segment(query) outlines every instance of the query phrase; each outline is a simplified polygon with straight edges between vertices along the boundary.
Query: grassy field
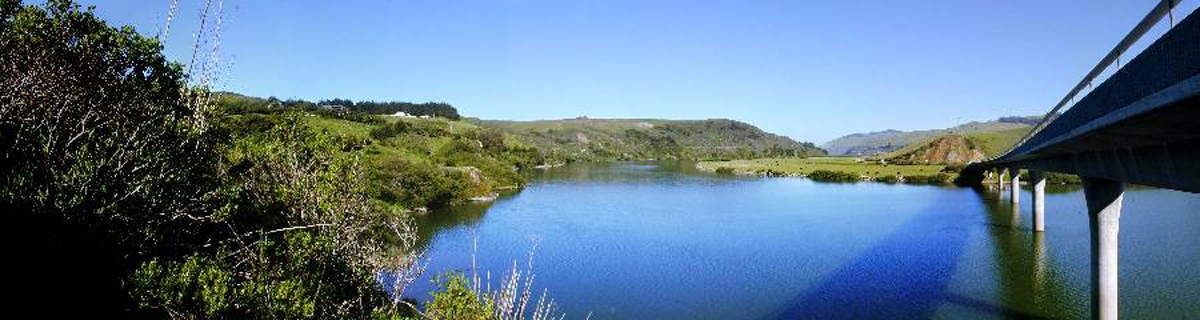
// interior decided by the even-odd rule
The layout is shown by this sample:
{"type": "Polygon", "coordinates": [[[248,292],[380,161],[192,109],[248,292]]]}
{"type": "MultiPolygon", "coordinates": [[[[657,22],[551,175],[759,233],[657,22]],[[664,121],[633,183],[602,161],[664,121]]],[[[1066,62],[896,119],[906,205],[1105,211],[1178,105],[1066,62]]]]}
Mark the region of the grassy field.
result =
{"type": "Polygon", "coordinates": [[[934,175],[941,171],[946,166],[938,165],[891,165],[862,161],[858,158],[846,157],[812,157],[808,158],[769,158],[749,160],[715,161],[705,161],[698,164],[699,169],[713,171],[722,167],[730,168],[737,172],[768,170],[790,174],[806,175],[814,170],[825,170],[839,172],[847,172],[869,177],[873,179],[885,176],[919,176],[934,175]]]}

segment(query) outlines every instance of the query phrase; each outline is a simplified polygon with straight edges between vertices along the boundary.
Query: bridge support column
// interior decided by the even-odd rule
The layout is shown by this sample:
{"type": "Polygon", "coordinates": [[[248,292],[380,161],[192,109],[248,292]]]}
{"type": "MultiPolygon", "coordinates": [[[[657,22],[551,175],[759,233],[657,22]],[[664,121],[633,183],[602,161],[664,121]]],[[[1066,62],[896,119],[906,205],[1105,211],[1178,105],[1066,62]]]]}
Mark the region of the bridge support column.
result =
{"type": "Polygon", "coordinates": [[[1091,239],[1092,293],[1092,313],[1094,319],[1117,319],[1119,310],[1118,271],[1118,248],[1119,220],[1121,212],[1124,184],[1116,181],[1092,178],[1083,178],[1083,184],[1089,215],[1091,239]]]}
{"type": "Polygon", "coordinates": [[[1010,199],[1013,204],[1019,203],[1020,189],[1020,170],[1015,168],[1010,170],[1012,175],[1011,182],[1011,192],[1010,199]]]}
{"type": "Polygon", "coordinates": [[[1034,228],[1034,232],[1042,232],[1045,230],[1044,221],[1044,205],[1046,177],[1045,172],[1030,170],[1029,173],[1030,181],[1033,188],[1033,200],[1032,204],[1034,228]]]}
{"type": "Polygon", "coordinates": [[[997,183],[1000,190],[1003,191],[1005,185],[1006,179],[1005,180],[1007,170],[1002,168],[998,168],[997,170],[997,174],[998,178],[997,183]]]}

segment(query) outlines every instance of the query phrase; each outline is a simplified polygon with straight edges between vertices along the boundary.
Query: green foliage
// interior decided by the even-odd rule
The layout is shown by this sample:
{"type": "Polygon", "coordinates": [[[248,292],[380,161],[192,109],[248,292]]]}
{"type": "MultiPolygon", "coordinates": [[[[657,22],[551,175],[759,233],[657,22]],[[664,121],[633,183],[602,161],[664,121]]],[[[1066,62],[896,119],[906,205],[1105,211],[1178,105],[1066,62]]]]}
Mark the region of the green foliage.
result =
{"type": "Polygon", "coordinates": [[[387,235],[405,222],[379,213],[367,204],[361,162],[361,144],[311,130],[298,112],[222,117],[208,108],[205,88],[188,88],[180,65],[166,62],[158,42],[135,33],[132,28],[111,28],[92,14],[67,1],[52,1],[43,6],[21,6],[5,1],[0,38],[0,151],[0,204],[20,228],[7,236],[34,244],[18,253],[25,261],[17,272],[40,282],[16,288],[43,303],[62,301],[44,297],[65,292],[88,298],[71,300],[72,308],[41,308],[51,317],[59,313],[88,312],[92,317],[263,318],[361,318],[402,314],[373,279],[378,269],[403,267],[408,260],[392,258],[388,250],[404,246],[386,243],[387,235]]]}
{"type": "Polygon", "coordinates": [[[838,171],[820,170],[816,170],[809,173],[807,177],[812,180],[826,182],[856,182],[861,180],[858,174],[838,171]]]}
{"type": "Polygon", "coordinates": [[[892,184],[896,183],[900,181],[899,177],[894,175],[884,175],[882,176],[876,177],[874,180],[878,182],[888,183],[892,183],[892,184]]]}
{"type": "Polygon", "coordinates": [[[314,112],[322,116],[327,117],[374,125],[380,125],[386,123],[383,119],[377,116],[359,112],[345,111],[340,112],[323,110],[316,110],[314,112]]]}
{"type": "Polygon", "coordinates": [[[719,174],[732,174],[734,173],[734,169],[729,167],[719,167],[715,169],[715,172],[719,174]]]}
{"type": "Polygon", "coordinates": [[[1081,178],[1076,175],[1063,173],[1053,172],[1046,172],[1046,180],[1048,184],[1081,184],[1082,182],[1081,178]]]}
{"type": "Polygon", "coordinates": [[[573,119],[518,122],[512,121],[477,121],[480,125],[501,130],[544,151],[547,155],[565,162],[573,161],[671,159],[745,159],[769,156],[793,157],[823,155],[822,151],[810,143],[800,143],[785,137],[767,133],[751,125],[736,121],[721,119],[699,120],[617,119],[594,119],[581,118],[573,119]]]}
{"type": "Polygon", "coordinates": [[[471,319],[482,320],[491,319],[494,313],[494,303],[491,298],[485,295],[481,298],[474,289],[469,279],[460,273],[453,273],[447,272],[432,281],[437,290],[431,293],[431,299],[425,303],[426,315],[436,319],[471,319]]]}
{"type": "Polygon", "coordinates": [[[371,130],[370,134],[373,139],[380,140],[385,140],[394,137],[407,131],[408,127],[410,126],[407,122],[401,121],[396,121],[389,123],[385,123],[371,130]]]}
{"type": "Polygon", "coordinates": [[[462,173],[444,170],[432,165],[419,162],[411,162],[395,158],[386,158],[378,161],[373,173],[371,180],[377,198],[386,202],[397,203],[409,208],[427,207],[434,208],[448,206],[457,200],[466,199],[469,181],[462,173]]]}
{"type": "Polygon", "coordinates": [[[39,282],[17,289],[43,300],[47,289],[72,288],[72,294],[89,297],[77,310],[93,308],[101,315],[133,307],[119,281],[149,255],[173,255],[192,250],[187,244],[203,241],[213,228],[204,221],[219,207],[216,167],[220,157],[211,149],[216,138],[205,130],[209,124],[203,107],[194,103],[204,92],[203,88],[187,89],[181,66],[167,62],[157,41],[137,34],[132,28],[110,28],[92,13],[68,1],[50,1],[44,6],[22,6],[5,0],[0,18],[0,134],[0,205],[12,223],[21,227],[6,235],[24,244],[17,255],[24,257],[16,273],[39,282]],[[88,261],[87,267],[79,267],[78,261],[88,261]]]}
{"type": "MultiPolygon", "coordinates": [[[[253,113],[264,114],[277,113],[285,110],[315,112],[328,112],[332,117],[341,112],[330,112],[322,109],[320,105],[341,105],[348,108],[349,113],[372,115],[389,115],[400,111],[413,116],[422,116],[439,117],[453,120],[457,120],[461,118],[456,109],[448,104],[439,102],[414,103],[406,102],[381,102],[365,101],[356,103],[347,99],[337,99],[325,100],[314,103],[309,101],[292,99],[288,100],[280,100],[274,97],[264,98],[247,96],[229,92],[219,92],[214,95],[215,103],[218,109],[224,112],[232,114],[248,114],[253,113]]],[[[348,120],[361,119],[366,119],[357,116],[348,120]]]]}
{"type": "Polygon", "coordinates": [[[175,313],[201,315],[209,317],[228,313],[234,308],[233,300],[242,300],[233,295],[240,292],[232,286],[233,276],[222,266],[202,257],[193,256],[178,262],[164,262],[157,259],[150,260],[137,269],[130,280],[132,285],[131,295],[138,301],[141,308],[165,307],[175,313]]]}

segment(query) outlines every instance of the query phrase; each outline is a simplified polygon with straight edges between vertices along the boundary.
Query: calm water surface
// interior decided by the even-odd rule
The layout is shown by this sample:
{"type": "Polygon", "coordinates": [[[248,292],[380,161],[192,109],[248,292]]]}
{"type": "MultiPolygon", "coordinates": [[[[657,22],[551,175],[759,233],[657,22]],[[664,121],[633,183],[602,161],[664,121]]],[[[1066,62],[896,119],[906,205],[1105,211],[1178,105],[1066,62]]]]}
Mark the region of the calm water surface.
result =
{"type": "MultiPolygon", "coordinates": [[[[1058,188],[1047,195],[1046,233],[1037,236],[1031,232],[1030,194],[1015,208],[996,190],[869,183],[822,183],[796,178],[742,178],[699,173],[688,163],[619,163],[574,165],[540,172],[526,189],[490,204],[461,207],[448,212],[435,212],[422,219],[423,244],[431,256],[429,270],[469,270],[476,238],[480,269],[491,271],[493,284],[518,261],[523,269],[530,251],[537,242],[533,263],[537,292],[545,288],[570,318],[640,319],[943,318],[1087,318],[1090,312],[1090,270],[1088,221],[1082,191],[1077,188],[1058,188]]],[[[1132,187],[1126,192],[1120,237],[1121,314],[1126,318],[1200,319],[1200,194],[1132,187]]],[[[424,299],[428,275],[405,295],[424,299]]]]}

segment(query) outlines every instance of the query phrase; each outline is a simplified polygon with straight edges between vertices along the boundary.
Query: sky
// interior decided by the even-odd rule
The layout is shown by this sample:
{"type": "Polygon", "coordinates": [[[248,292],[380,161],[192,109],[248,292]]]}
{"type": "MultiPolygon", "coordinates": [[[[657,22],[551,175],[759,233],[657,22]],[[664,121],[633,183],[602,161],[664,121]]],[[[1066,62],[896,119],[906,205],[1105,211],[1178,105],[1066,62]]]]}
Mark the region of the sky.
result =
{"type": "MultiPolygon", "coordinates": [[[[223,0],[217,89],[257,96],[315,100],[338,97],[355,100],[440,101],[454,105],[463,115],[488,119],[527,120],[587,117],[597,118],[736,119],[797,140],[822,143],[846,134],[890,129],[913,130],[950,127],[961,122],[991,120],[1002,116],[1045,114],[1158,2],[1154,0],[794,1],[511,0],[279,1],[223,0]]],[[[87,0],[109,24],[134,26],[141,33],[154,36],[165,25],[170,0],[87,0]]],[[[169,58],[188,62],[203,0],[182,0],[165,43],[169,58]]],[[[1197,9],[1200,0],[1186,0],[1174,10],[1176,22],[1197,9]]],[[[1165,22],[1154,29],[1143,46],[1166,30],[1165,22]]]]}

